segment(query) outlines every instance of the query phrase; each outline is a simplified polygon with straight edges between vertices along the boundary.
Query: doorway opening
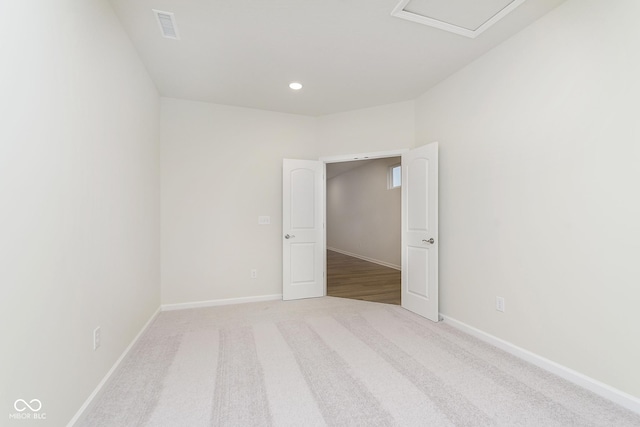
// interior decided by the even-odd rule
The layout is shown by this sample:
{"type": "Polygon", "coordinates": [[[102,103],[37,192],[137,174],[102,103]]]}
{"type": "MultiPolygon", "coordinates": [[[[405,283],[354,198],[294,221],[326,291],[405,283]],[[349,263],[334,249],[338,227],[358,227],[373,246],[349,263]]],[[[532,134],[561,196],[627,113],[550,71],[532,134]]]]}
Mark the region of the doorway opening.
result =
{"type": "Polygon", "coordinates": [[[343,162],[365,158],[384,158],[401,155],[401,302],[402,307],[435,322],[439,321],[438,296],[438,143],[434,142],[413,149],[362,156],[323,158],[317,160],[283,159],[282,229],[283,291],[283,301],[327,296],[326,281],[326,185],[325,172],[327,163],[343,162]]]}
{"type": "Polygon", "coordinates": [[[401,191],[399,179],[400,156],[388,157],[326,164],[326,265],[327,295],[332,296],[401,305],[401,191]]]}

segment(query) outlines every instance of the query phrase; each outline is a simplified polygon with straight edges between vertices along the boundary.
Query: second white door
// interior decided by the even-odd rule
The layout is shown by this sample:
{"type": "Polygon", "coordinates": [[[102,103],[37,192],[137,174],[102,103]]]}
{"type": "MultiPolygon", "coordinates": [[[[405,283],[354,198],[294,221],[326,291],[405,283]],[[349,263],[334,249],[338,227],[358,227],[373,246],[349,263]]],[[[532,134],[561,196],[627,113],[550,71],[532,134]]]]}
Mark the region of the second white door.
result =
{"type": "Polygon", "coordinates": [[[402,155],[402,258],[401,301],[403,307],[435,322],[439,321],[438,251],[438,143],[432,143],[409,151],[402,155]]]}

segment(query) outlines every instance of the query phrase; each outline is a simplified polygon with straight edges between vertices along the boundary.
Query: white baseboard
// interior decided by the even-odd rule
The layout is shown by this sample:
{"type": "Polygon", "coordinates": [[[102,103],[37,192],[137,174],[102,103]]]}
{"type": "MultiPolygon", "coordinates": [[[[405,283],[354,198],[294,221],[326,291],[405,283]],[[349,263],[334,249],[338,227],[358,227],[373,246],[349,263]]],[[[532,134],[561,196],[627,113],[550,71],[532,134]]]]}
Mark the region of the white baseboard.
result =
{"type": "Polygon", "coordinates": [[[398,270],[401,270],[401,266],[390,263],[383,261],[378,260],[357,254],[330,247],[327,247],[327,250],[337,252],[342,254],[360,259],[377,264],[398,270]]]}
{"type": "Polygon", "coordinates": [[[161,311],[181,310],[185,309],[207,307],[227,305],[255,302],[277,300],[282,300],[282,294],[272,294],[274,295],[269,295],[246,297],[233,298],[191,302],[186,303],[166,304],[161,305],[161,311]]]}
{"type": "Polygon", "coordinates": [[[578,372],[508,342],[450,317],[441,315],[446,323],[458,329],[524,360],[550,372],[575,384],[593,392],[598,395],[630,410],[636,413],[640,414],[640,399],[578,372]]]}
{"type": "Polygon", "coordinates": [[[117,369],[120,364],[128,354],[135,344],[161,311],[159,307],[149,319],[139,332],[110,369],[73,417],[66,426],[69,427],[73,426],[82,416],[85,410],[90,406],[92,402],[117,369]]]}

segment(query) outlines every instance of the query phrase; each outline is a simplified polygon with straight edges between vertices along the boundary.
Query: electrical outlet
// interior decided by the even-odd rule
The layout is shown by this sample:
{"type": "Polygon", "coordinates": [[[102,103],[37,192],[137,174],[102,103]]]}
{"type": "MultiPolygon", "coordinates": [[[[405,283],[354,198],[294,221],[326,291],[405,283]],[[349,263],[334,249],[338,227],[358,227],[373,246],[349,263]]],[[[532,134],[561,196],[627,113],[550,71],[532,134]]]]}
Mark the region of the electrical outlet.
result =
{"type": "Polygon", "coordinates": [[[250,273],[250,277],[253,279],[256,279],[257,277],[257,269],[251,269],[250,273]]]}
{"type": "Polygon", "coordinates": [[[100,347],[101,343],[101,329],[99,326],[94,329],[93,334],[93,349],[94,351],[98,349],[100,347]]]}
{"type": "Polygon", "coordinates": [[[503,297],[496,297],[496,310],[501,312],[505,312],[505,301],[503,297]]]}
{"type": "Polygon", "coordinates": [[[270,223],[270,216],[259,216],[258,219],[258,224],[261,225],[269,225],[270,223]]]}

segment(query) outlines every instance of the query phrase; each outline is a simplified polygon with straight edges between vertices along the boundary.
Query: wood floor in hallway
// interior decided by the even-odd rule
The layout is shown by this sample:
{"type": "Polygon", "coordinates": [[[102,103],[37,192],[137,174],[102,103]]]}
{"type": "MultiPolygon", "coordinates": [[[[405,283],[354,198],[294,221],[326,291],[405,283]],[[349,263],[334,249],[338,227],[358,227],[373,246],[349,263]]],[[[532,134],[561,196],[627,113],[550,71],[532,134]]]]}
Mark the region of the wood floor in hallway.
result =
{"type": "Polygon", "coordinates": [[[332,296],[399,305],[401,301],[401,271],[329,250],[327,254],[327,295],[332,296]]]}

